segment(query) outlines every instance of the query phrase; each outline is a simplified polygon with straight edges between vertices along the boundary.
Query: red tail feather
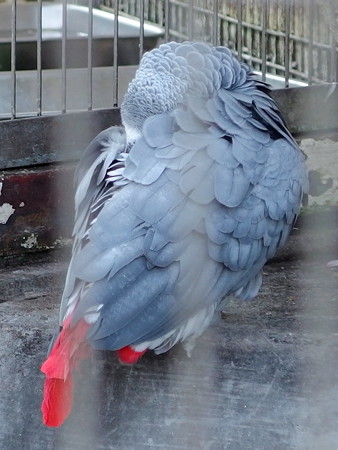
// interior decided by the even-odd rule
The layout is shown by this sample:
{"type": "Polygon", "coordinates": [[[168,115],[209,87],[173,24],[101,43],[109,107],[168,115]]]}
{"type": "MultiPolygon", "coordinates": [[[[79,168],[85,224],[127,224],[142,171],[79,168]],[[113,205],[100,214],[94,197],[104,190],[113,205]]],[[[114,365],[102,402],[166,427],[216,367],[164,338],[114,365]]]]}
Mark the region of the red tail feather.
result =
{"type": "Polygon", "coordinates": [[[46,426],[59,427],[68,416],[72,408],[73,387],[72,374],[72,370],[77,368],[79,361],[87,356],[89,352],[89,347],[85,340],[85,336],[89,326],[84,320],[81,320],[71,329],[71,318],[68,318],[63,324],[63,328],[57,339],[49,356],[42,366],[40,370],[46,374],[46,379],[44,389],[44,397],[42,405],[43,420],[46,426]]]}
{"type": "Polygon", "coordinates": [[[44,387],[44,399],[41,408],[43,416],[43,420],[44,424],[50,427],[57,427],[61,425],[70,413],[72,408],[73,386],[72,376],[70,374],[65,380],[54,378],[46,379],[44,387]]]}

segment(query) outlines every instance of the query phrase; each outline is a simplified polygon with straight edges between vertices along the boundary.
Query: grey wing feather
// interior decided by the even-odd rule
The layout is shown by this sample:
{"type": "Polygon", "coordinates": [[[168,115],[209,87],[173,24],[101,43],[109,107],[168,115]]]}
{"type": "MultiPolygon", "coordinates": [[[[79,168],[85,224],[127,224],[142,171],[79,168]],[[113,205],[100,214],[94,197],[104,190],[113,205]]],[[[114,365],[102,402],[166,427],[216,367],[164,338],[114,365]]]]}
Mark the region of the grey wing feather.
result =
{"type": "Polygon", "coordinates": [[[75,199],[75,220],[73,232],[74,242],[72,259],[69,266],[60,311],[60,325],[63,321],[67,310],[69,299],[75,289],[76,277],[73,271],[73,262],[84,240],[90,226],[90,221],[94,219],[93,210],[98,199],[108,190],[112,188],[112,183],[109,184],[105,178],[107,172],[114,162],[126,149],[126,139],[123,127],[111,127],[98,134],[86,149],[78,165],[75,173],[74,182],[76,190],[75,199]]]}
{"type": "Polygon", "coordinates": [[[123,127],[111,127],[103,131],[94,138],[85,151],[75,172],[75,186],[76,190],[75,199],[75,218],[74,235],[81,234],[79,230],[82,228],[86,215],[90,210],[91,205],[94,203],[102,188],[108,167],[116,160],[120,153],[124,152],[126,145],[126,139],[123,127]]]}
{"type": "MultiPolygon", "coordinates": [[[[248,282],[244,287],[237,289],[237,294],[244,298],[252,298],[257,292],[260,278],[259,273],[262,266],[286,240],[299,209],[302,193],[307,191],[307,176],[304,164],[304,157],[288,131],[273,102],[267,95],[259,91],[259,109],[255,103],[255,90],[251,94],[251,105],[247,98],[248,87],[242,97],[239,89],[222,94],[220,97],[224,102],[232,96],[252,113],[248,118],[240,108],[234,106],[233,101],[229,102],[226,111],[228,120],[236,123],[239,113],[248,120],[248,124],[231,135],[232,142],[228,148],[234,160],[240,162],[240,169],[218,159],[217,175],[215,181],[215,193],[219,202],[228,208],[221,208],[216,223],[211,216],[207,220],[207,229],[209,237],[215,243],[210,247],[213,257],[224,262],[231,270],[245,270],[248,282]],[[262,137],[262,122],[266,130],[265,135],[268,139],[262,137]],[[253,127],[257,131],[251,133],[253,127]]],[[[218,114],[215,109],[212,114],[218,114]]]]}

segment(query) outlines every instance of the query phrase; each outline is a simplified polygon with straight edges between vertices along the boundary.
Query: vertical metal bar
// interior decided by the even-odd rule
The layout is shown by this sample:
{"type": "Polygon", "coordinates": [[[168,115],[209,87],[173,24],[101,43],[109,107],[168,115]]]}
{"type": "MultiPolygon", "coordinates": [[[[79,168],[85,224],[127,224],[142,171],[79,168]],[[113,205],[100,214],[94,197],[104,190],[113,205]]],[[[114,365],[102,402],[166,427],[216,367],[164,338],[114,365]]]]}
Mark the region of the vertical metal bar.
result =
{"type": "Polygon", "coordinates": [[[219,42],[219,32],[218,27],[219,23],[218,18],[219,6],[219,2],[218,0],[214,0],[213,6],[214,4],[213,15],[213,36],[212,41],[214,46],[217,46],[219,42]]]}
{"type": "Polygon", "coordinates": [[[88,110],[92,110],[93,106],[93,65],[92,61],[93,45],[93,0],[88,0],[88,56],[87,60],[88,68],[88,83],[87,87],[88,97],[88,110]]]}
{"type": "Polygon", "coordinates": [[[37,103],[37,115],[41,117],[42,111],[42,0],[37,0],[37,95],[36,99],[37,103]]]}
{"type": "Polygon", "coordinates": [[[239,0],[237,4],[237,49],[238,59],[241,60],[242,58],[242,35],[243,23],[242,25],[243,9],[242,0],[239,0]]]}
{"type": "Polygon", "coordinates": [[[333,83],[333,82],[337,81],[337,42],[335,33],[336,29],[336,22],[335,24],[336,17],[334,9],[334,3],[330,1],[330,21],[329,25],[330,29],[330,42],[331,46],[330,65],[329,82],[333,83]]]}
{"type": "Polygon", "coordinates": [[[119,40],[118,33],[118,27],[119,5],[119,0],[115,0],[114,21],[114,38],[113,59],[114,81],[113,102],[113,106],[116,107],[118,106],[118,86],[119,82],[118,77],[118,38],[119,40]]]}
{"type": "Polygon", "coordinates": [[[290,29],[291,11],[291,7],[290,0],[285,0],[285,87],[289,87],[290,71],[290,29]]]}
{"type": "Polygon", "coordinates": [[[194,38],[194,0],[190,0],[189,2],[188,21],[188,38],[189,40],[193,40],[194,38]]]}
{"type": "Polygon", "coordinates": [[[329,82],[333,82],[337,81],[337,53],[336,51],[337,43],[333,32],[331,32],[331,47],[330,66],[330,75],[329,82]]]}
{"type": "Polygon", "coordinates": [[[139,0],[140,8],[140,30],[139,49],[139,60],[141,61],[143,55],[144,49],[144,0],[139,0]]]}
{"type": "Polygon", "coordinates": [[[11,13],[12,11],[11,22],[11,117],[13,120],[16,116],[16,43],[17,21],[17,4],[16,0],[12,0],[12,8],[11,13]]]}
{"type": "Polygon", "coordinates": [[[67,89],[66,84],[67,80],[66,57],[66,53],[67,31],[67,0],[62,0],[62,36],[61,51],[62,53],[61,58],[62,84],[61,88],[62,92],[61,96],[62,100],[61,105],[62,103],[62,113],[65,113],[67,109],[67,89]]]}
{"type": "Polygon", "coordinates": [[[261,17],[262,23],[261,45],[261,52],[262,64],[261,68],[262,74],[262,80],[266,82],[267,62],[267,31],[268,9],[268,0],[262,0],[261,6],[262,8],[261,15],[262,13],[262,19],[261,17]]]}
{"type": "Polygon", "coordinates": [[[168,42],[169,40],[170,22],[170,5],[169,0],[165,0],[165,6],[164,4],[165,10],[165,15],[164,13],[165,20],[164,18],[165,22],[164,24],[165,26],[165,41],[168,42]]]}
{"type": "Polygon", "coordinates": [[[314,71],[313,62],[314,40],[314,9],[315,5],[314,4],[314,0],[309,0],[309,24],[308,22],[309,30],[309,36],[308,57],[308,81],[309,85],[312,85],[313,81],[313,75],[314,71]]]}

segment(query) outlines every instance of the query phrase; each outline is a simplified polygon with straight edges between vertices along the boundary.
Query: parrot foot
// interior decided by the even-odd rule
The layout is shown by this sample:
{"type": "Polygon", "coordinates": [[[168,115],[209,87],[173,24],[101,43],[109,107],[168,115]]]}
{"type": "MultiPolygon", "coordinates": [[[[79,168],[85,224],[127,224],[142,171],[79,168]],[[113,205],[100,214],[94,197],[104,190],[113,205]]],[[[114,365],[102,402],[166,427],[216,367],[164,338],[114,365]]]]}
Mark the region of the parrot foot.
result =
{"type": "Polygon", "coordinates": [[[135,351],[131,346],[125,346],[117,351],[120,362],[126,364],[130,365],[135,364],[146,351],[146,350],[139,352],[135,351]]]}

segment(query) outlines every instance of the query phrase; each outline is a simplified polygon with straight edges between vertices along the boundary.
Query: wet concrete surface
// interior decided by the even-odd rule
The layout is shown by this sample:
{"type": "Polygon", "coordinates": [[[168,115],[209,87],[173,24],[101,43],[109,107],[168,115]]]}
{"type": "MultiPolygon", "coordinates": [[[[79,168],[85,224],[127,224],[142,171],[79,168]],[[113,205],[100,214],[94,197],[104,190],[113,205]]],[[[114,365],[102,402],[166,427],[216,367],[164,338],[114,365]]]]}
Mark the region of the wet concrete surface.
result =
{"type": "Polygon", "coordinates": [[[258,297],[252,302],[230,301],[216,322],[198,341],[191,358],[179,346],[164,355],[146,354],[136,366],[121,366],[114,354],[99,352],[82,364],[76,380],[75,400],[72,415],[60,429],[48,429],[41,424],[40,407],[42,395],[43,377],[39,370],[57,321],[59,303],[66,266],[63,256],[53,253],[42,255],[2,269],[0,276],[1,299],[0,308],[0,450],[103,449],[210,449],[253,450],[311,449],[330,450],[338,448],[338,272],[327,268],[326,261],[337,259],[338,243],[337,224],[320,223],[314,228],[310,220],[309,225],[292,237],[288,247],[279,257],[265,267],[263,286],[258,297]]]}

